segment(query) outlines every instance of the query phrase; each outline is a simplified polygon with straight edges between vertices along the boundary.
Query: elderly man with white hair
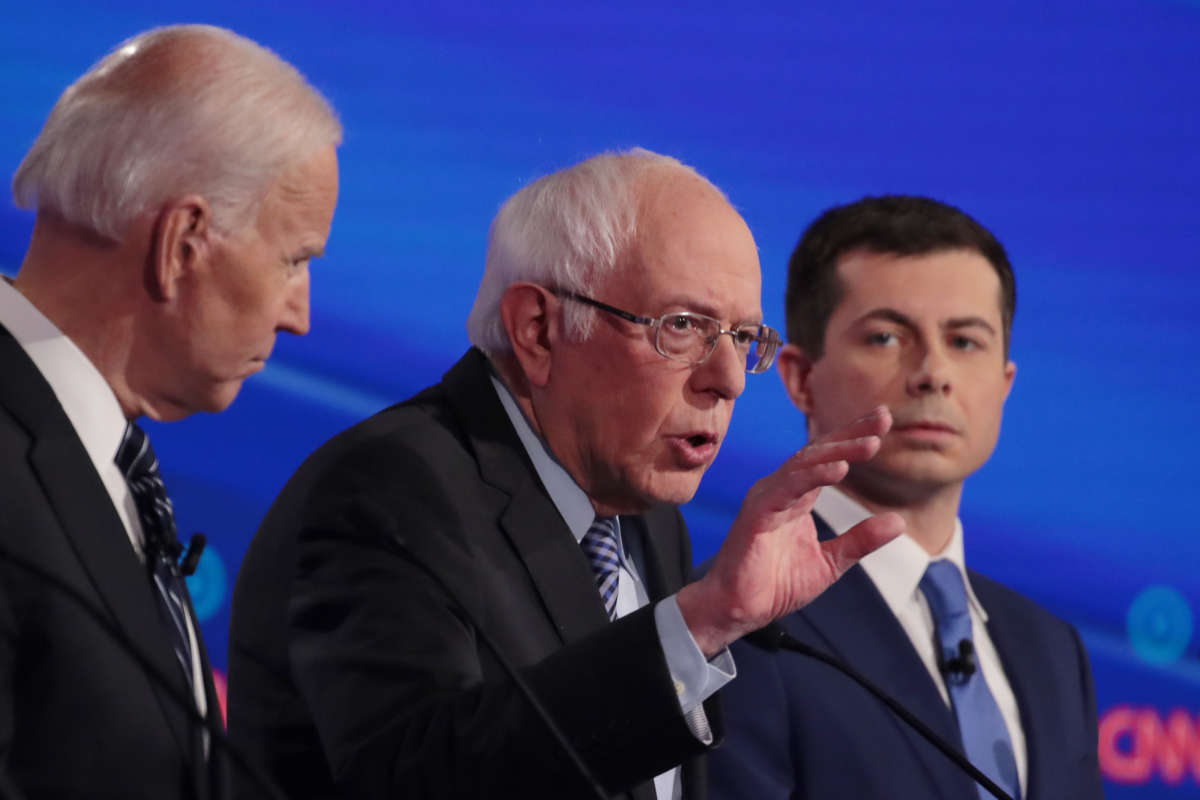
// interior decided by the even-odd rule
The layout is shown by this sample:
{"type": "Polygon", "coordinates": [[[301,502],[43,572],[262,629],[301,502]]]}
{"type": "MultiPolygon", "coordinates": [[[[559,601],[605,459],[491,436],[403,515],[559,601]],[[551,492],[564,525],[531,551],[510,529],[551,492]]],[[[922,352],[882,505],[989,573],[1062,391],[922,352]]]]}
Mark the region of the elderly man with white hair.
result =
{"type": "Polygon", "coordinates": [[[529,184],[506,202],[493,224],[485,272],[467,329],[475,346],[433,387],[344,432],[308,459],[277,500],[246,555],[234,594],[230,669],[230,735],[257,756],[294,796],[312,798],[572,798],[614,793],[651,800],[702,795],[702,754],[721,734],[714,693],[736,673],[725,645],[815,597],[859,557],[900,533],[900,519],[884,514],[832,542],[818,545],[809,512],[819,486],[840,480],[850,461],[871,457],[891,420],[881,408],[812,444],[753,487],[712,569],[698,582],[684,585],[692,563],[687,534],[677,505],[690,500],[723,440],[746,375],[769,368],[780,337],[761,321],[759,263],[751,232],[718,189],[676,159],[635,151],[599,156],[529,184]],[[561,734],[555,736],[503,664],[510,661],[561,734]]]}
{"type": "Polygon", "coordinates": [[[257,44],[225,30],[206,26],[175,26],[148,31],[119,45],[64,92],[13,179],[17,204],[37,211],[31,243],[15,280],[0,280],[0,571],[0,785],[35,798],[207,798],[227,795],[224,755],[209,735],[221,725],[210,669],[182,576],[173,513],[152,449],[135,419],[176,420],[197,411],[219,412],[231,403],[245,379],[263,367],[279,330],[302,335],[308,330],[308,261],[322,253],[334,213],[341,126],[331,108],[294,68],[257,44]]]}

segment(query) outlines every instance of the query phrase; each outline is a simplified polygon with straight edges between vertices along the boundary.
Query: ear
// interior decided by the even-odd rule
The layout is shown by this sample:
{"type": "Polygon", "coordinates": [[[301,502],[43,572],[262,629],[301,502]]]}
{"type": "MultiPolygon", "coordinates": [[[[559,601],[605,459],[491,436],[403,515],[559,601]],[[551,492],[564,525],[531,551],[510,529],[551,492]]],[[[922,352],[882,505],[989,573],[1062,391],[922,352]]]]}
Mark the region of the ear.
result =
{"type": "Polygon", "coordinates": [[[549,382],[551,369],[551,352],[557,337],[557,327],[555,319],[559,305],[558,299],[544,287],[529,282],[519,282],[511,285],[506,289],[501,299],[500,310],[502,321],[509,338],[515,357],[531,386],[542,387],[549,382]]]}
{"type": "Polygon", "coordinates": [[[1011,391],[1017,369],[1017,365],[1012,360],[1007,361],[1004,369],[1005,389],[1005,399],[1006,401],[1011,391]]]}
{"type": "Polygon", "coordinates": [[[810,385],[810,380],[813,362],[799,346],[794,344],[786,344],[781,350],[777,359],[777,368],[785,388],[794,405],[806,415],[811,413],[813,406],[810,385]]]}
{"type": "Polygon", "coordinates": [[[199,195],[188,195],[164,204],[155,226],[155,237],[147,283],[152,295],[159,300],[172,300],[177,296],[182,281],[207,262],[211,255],[211,211],[207,201],[199,195]]]}

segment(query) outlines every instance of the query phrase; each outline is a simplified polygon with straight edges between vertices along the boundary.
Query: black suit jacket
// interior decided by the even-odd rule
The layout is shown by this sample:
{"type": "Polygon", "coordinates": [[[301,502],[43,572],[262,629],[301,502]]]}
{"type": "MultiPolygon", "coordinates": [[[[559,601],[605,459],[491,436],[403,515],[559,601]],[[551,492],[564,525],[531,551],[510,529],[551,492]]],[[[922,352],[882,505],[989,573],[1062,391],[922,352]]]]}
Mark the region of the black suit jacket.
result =
{"type": "MultiPolygon", "coordinates": [[[[489,381],[485,357],[473,349],[448,372],[440,384],[349,429],[312,455],[285,488],[255,537],[238,576],[233,605],[229,685],[230,735],[262,762],[294,797],[572,798],[593,796],[481,638],[484,632],[522,671],[538,697],[607,789],[653,799],[650,777],[706,749],[686,727],[657,637],[651,605],[613,623],[608,623],[588,563],[541,484],[489,381]]],[[[640,517],[622,517],[624,534],[641,541],[648,591],[656,599],[678,590],[690,568],[690,546],[678,509],[663,506],[640,517]]],[[[685,793],[697,798],[705,783],[694,759],[684,768],[685,793]]],[[[708,703],[710,722],[719,727],[714,702],[708,703]]],[[[239,797],[255,796],[247,785],[239,797]]]]}
{"type": "MultiPolygon", "coordinates": [[[[154,665],[181,697],[195,707],[159,615],[152,587],[99,476],[49,385],[10,333],[0,325],[0,545],[0,763],[9,780],[31,798],[207,798],[222,795],[224,760],[218,750],[207,763],[203,756],[200,733],[176,698],[152,679],[121,642],[62,589],[14,563],[14,558],[29,562],[64,583],[154,665]]],[[[217,700],[201,642],[209,708],[217,712],[217,700]]]]}
{"type": "MultiPolygon", "coordinates": [[[[857,684],[822,663],[791,652],[768,653],[741,642],[733,648],[739,676],[724,692],[728,736],[722,749],[710,757],[711,795],[715,798],[911,798],[955,800],[977,797],[973,781],[857,684]]],[[[1087,656],[1074,629],[1016,593],[971,570],[971,586],[988,615],[988,629],[1018,703],[1028,754],[1027,800],[1083,800],[1103,797],[1098,761],[1095,698],[1087,656]]],[[[792,636],[848,662],[907,707],[944,738],[958,745],[958,725],[903,629],[862,567],[855,566],[811,604],[781,620],[792,636]]],[[[829,539],[834,533],[817,517],[819,538],[829,539]]]]}

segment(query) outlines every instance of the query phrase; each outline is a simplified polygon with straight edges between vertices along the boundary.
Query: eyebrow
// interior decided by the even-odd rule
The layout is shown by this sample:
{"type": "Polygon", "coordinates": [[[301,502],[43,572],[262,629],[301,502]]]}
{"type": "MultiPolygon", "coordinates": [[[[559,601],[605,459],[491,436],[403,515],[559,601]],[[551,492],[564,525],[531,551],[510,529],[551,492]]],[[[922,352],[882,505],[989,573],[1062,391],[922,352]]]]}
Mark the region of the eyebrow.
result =
{"type": "MultiPolygon", "coordinates": [[[[894,309],[885,307],[871,310],[859,318],[859,322],[874,319],[882,319],[906,327],[915,329],[917,327],[914,321],[907,315],[894,309]]],[[[996,328],[982,317],[972,315],[963,317],[955,317],[946,321],[941,327],[948,330],[960,330],[966,328],[980,328],[995,336],[996,328]]]]}
{"type": "MultiPolygon", "coordinates": [[[[669,298],[660,305],[664,307],[677,306],[686,311],[702,314],[718,320],[722,319],[721,314],[715,307],[701,301],[677,295],[669,298]]],[[[730,322],[735,325],[747,323],[754,324],[761,324],[761,313],[754,315],[760,319],[735,319],[730,322]]]]}

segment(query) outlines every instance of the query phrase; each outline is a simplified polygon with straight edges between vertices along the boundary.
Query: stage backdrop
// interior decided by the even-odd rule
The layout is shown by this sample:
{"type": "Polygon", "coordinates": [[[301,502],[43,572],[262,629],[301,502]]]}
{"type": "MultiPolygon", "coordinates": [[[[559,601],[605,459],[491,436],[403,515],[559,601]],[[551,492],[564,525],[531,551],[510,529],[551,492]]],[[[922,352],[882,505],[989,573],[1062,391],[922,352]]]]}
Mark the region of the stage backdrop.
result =
{"type": "MultiPolygon", "coordinates": [[[[341,198],[327,257],[313,265],[313,334],[281,341],[267,371],[251,380],[229,413],[150,427],[184,532],[205,531],[211,544],[191,585],[215,665],[225,666],[230,590],[245,548],[273,497],[303,458],[331,434],[438,379],[467,346],[464,323],[481,270],[489,221],[503,199],[532,178],[602,150],[640,145],[682,158],[723,187],[748,221],[760,246],[766,319],[781,327],[786,259],[802,228],[823,208],[873,192],[923,193],[957,204],[990,226],[1008,246],[1020,285],[1012,353],[1020,366],[996,456],[969,484],[962,512],[973,566],[1031,596],[1079,627],[1092,656],[1101,713],[1101,758],[1111,798],[1182,798],[1200,795],[1200,647],[1193,623],[1200,610],[1200,547],[1196,484],[1200,252],[1200,4],[1192,0],[839,3],[768,2],[471,4],[294,1],[277,6],[224,0],[166,8],[162,2],[8,2],[0,30],[0,165],[11,175],[62,88],[104,52],[133,32],[158,24],[196,20],[225,25],[264,43],[301,67],[335,104],[345,121],[341,198]]],[[[751,378],[720,456],[695,500],[684,509],[701,559],[715,551],[747,487],[804,443],[804,425],[773,373],[751,378]]],[[[16,273],[33,219],[0,200],[0,271],[16,273]]]]}

